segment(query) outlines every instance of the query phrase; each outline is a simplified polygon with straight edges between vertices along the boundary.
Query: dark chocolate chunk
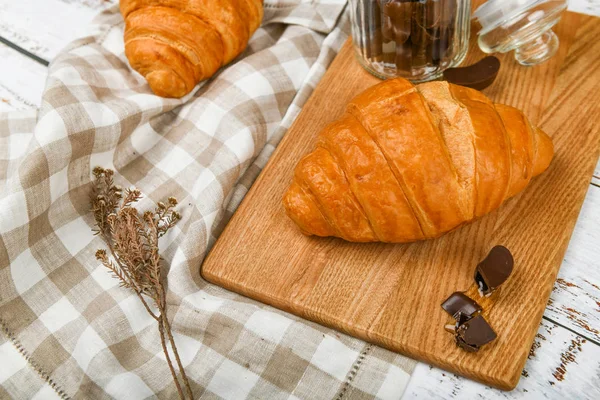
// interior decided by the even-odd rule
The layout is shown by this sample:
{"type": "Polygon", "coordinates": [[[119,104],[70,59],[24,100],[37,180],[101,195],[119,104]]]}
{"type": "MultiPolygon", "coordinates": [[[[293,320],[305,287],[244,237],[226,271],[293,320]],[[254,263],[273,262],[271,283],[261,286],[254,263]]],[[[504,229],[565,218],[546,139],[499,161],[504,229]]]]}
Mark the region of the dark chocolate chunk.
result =
{"type": "Polygon", "coordinates": [[[490,295],[495,289],[505,282],[510,275],[513,269],[514,261],[511,253],[506,247],[498,245],[491,249],[486,258],[477,265],[474,278],[482,294],[486,296],[490,295]]]}
{"type": "Polygon", "coordinates": [[[393,1],[395,2],[386,3],[383,8],[383,23],[382,28],[385,41],[386,40],[393,40],[399,43],[404,43],[409,38],[411,31],[411,3],[405,1],[401,2],[393,1]]]}
{"type": "Polygon", "coordinates": [[[411,39],[407,41],[396,45],[396,50],[395,63],[397,68],[402,71],[410,71],[413,65],[412,58],[412,44],[411,39]]]}
{"type": "Polygon", "coordinates": [[[383,16],[382,23],[382,36],[385,41],[389,41],[394,40],[394,24],[392,20],[389,16],[383,16]]]}
{"type": "Polygon", "coordinates": [[[434,42],[432,57],[437,64],[438,64],[447,57],[450,46],[453,33],[451,29],[445,27],[440,29],[437,38],[434,42]]]}
{"type": "Polygon", "coordinates": [[[425,21],[426,23],[426,27],[430,28],[432,27],[439,26],[441,22],[442,16],[442,6],[443,0],[429,0],[426,4],[426,17],[425,21]]]}
{"type": "MultiPolygon", "coordinates": [[[[364,29],[365,39],[367,43],[365,51],[368,58],[377,59],[381,57],[382,51],[382,33],[381,10],[377,2],[375,2],[370,6],[368,6],[357,4],[357,7],[362,7],[365,15],[365,21],[368,21],[364,29]]],[[[357,16],[361,13],[357,11],[357,16]]]]}
{"type": "Polygon", "coordinates": [[[384,63],[389,64],[395,64],[396,60],[396,53],[397,51],[395,42],[391,41],[386,41],[388,42],[384,42],[382,46],[383,58],[384,63]]]}
{"type": "Polygon", "coordinates": [[[496,339],[497,335],[482,315],[477,315],[464,323],[457,328],[456,333],[458,337],[467,344],[471,346],[482,346],[496,339]]]}
{"type": "Polygon", "coordinates": [[[465,312],[459,311],[454,317],[456,321],[456,329],[477,314],[469,314],[465,312]]]}
{"type": "MultiPolygon", "coordinates": [[[[424,68],[438,66],[445,69],[452,60],[452,54],[455,49],[451,47],[454,34],[454,23],[456,16],[458,0],[378,0],[364,4],[373,4],[376,8],[381,10],[380,20],[381,26],[380,33],[382,41],[382,55],[379,59],[386,64],[393,63],[399,71],[412,73],[414,75],[424,73],[424,68]],[[393,62],[391,59],[393,53],[393,62]]],[[[380,55],[376,50],[375,54],[380,55]]]]}
{"type": "Polygon", "coordinates": [[[441,305],[444,310],[452,316],[458,321],[459,319],[459,314],[471,317],[472,316],[481,312],[482,309],[477,302],[472,299],[461,292],[455,292],[447,299],[441,305]]]}
{"type": "Polygon", "coordinates": [[[492,84],[496,77],[500,68],[500,63],[499,59],[493,56],[489,56],[472,65],[465,67],[449,68],[443,72],[444,77],[448,82],[459,85],[468,87],[479,90],[482,90],[492,84]]]}
{"type": "Polygon", "coordinates": [[[431,40],[427,32],[426,25],[426,3],[423,2],[413,3],[412,12],[412,16],[411,33],[410,37],[413,44],[412,53],[412,64],[413,68],[421,68],[427,65],[427,57],[426,53],[428,44],[431,40]]]}
{"type": "Polygon", "coordinates": [[[381,29],[373,31],[369,33],[368,41],[369,41],[367,46],[365,50],[368,58],[378,61],[381,57],[382,53],[382,36],[381,29]]]}
{"type": "Polygon", "coordinates": [[[408,16],[410,21],[411,0],[394,0],[385,4],[383,12],[394,20],[401,20],[405,18],[408,10],[408,16]]]}
{"type": "Polygon", "coordinates": [[[468,344],[462,339],[458,336],[455,336],[455,340],[458,347],[469,352],[476,352],[479,350],[479,346],[471,345],[468,344]]]}

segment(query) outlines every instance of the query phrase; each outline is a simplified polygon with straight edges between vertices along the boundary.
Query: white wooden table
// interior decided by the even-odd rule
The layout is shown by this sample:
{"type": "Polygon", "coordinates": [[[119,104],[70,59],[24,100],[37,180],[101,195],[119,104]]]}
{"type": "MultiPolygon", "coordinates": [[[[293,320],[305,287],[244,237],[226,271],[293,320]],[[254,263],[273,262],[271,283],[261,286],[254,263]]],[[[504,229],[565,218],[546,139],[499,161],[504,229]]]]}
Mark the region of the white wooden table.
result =
{"type": "MultiPolygon", "coordinates": [[[[518,387],[513,392],[502,392],[426,365],[419,362],[403,398],[450,399],[548,398],[553,399],[600,399],[600,162],[592,181],[556,283],[518,387]]],[[[39,106],[48,64],[61,48],[83,31],[90,20],[102,9],[117,2],[116,0],[0,0],[0,111],[35,108],[39,106]]],[[[571,10],[600,16],[600,0],[571,0],[571,10]]]]}

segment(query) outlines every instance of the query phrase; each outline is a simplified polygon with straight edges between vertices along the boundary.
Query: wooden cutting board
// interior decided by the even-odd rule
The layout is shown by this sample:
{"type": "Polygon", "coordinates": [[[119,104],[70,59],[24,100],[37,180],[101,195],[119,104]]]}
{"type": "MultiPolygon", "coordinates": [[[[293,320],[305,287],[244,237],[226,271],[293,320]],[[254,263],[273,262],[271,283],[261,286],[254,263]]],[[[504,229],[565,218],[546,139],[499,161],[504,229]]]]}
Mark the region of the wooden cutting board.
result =
{"type": "MultiPolygon", "coordinates": [[[[517,65],[511,54],[501,55],[502,67],[495,84],[484,92],[493,100],[520,108],[554,140],[556,156],[548,171],[534,180],[524,192],[506,203],[497,211],[438,239],[411,244],[356,244],[337,239],[304,236],[285,215],[281,199],[290,182],[296,162],[311,149],[320,129],[341,115],[347,102],[361,91],[379,82],[361,68],[355,59],[350,41],[346,43],[226,228],[202,267],[202,275],[209,281],[244,295],[408,356],[502,389],[513,389],[518,382],[564,255],[597,160],[600,146],[600,19],[567,12],[555,29],[561,40],[560,50],[554,58],[542,65],[528,68],[517,65]],[[439,305],[454,291],[467,289],[472,283],[474,267],[495,244],[503,244],[513,251],[515,262],[513,274],[502,288],[488,318],[499,337],[476,353],[467,353],[454,345],[453,337],[442,328],[449,318],[439,305]]],[[[474,34],[465,65],[484,57],[476,47],[474,34]]]]}

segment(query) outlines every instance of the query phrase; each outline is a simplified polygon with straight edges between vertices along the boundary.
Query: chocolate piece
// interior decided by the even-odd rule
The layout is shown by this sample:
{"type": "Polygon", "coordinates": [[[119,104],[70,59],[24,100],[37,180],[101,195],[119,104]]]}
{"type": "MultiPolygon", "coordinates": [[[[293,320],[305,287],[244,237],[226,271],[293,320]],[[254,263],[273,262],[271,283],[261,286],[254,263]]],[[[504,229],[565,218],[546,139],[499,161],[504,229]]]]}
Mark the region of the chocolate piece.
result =
{"type": "Polygon", "coordinates": [[[426,4],[426,16],[425,20],[426,24],[425,24],[427,28],[435,27],[440,25],[442,18],[442,6],[443,0],[429,0],[426,4]]]}
{"type": "Polygon", "coordinates": [[[383,59],[384,63],[389,64],[395,64],[396,62],[396,45],[394,41],[387,41],[389,42],[384,42],[382,46],[383,55],[383,59]]]}
{"type": "Polygon", "coordinates": [[[479,346],[470,345],[468,344],[458,336],[456,336],[455,339],[457,346],[464,350],[468,351],[469,352],[476,352],[479,350],[479,346]]]}
{"type": "Polygon", "coordinates": [[[440,23],[441,25],[450,27],[451,23],[455,20],[455,15],[457,10],[457,6],[458,0],[443,0],[441,6],[442,9],[440,13],[440,19],[441,17],[440,23]]]}
{"type": "Polygon", "coordinates": [[[388,41],[392,40],[398,43],[403,43],[409,38],[410,34],[410,13],[408,20],[408,24],[402,22],[397,22],[391,19],[390,17],[384,16],[383,24],[382,29],[383,38],[388,41]]]}
{"type": "Polygon", "coordinates": [[[411,71],[413,64],[412,43],[410,39],[406,42],[402,43],[396,45],[396,49],[395,62],[397,68],[402,71],[411,71]]]}
{"type": "Polygon", "coordinates": [[[404,18],[407,10],[410,18],[411,0],[393,0],[389,1],[385,4],[383,12],[394,20],[400,20],[404,18]]]}
{"type": "Polygon", "coordinates": [[[412,12],[412,16],[411,33],[410,37],[413,44],[412,53],[412,64],[414,68],[419,68],[424,67],[427,63],[427,58],[426,53],[428,42],[430,39],[427,33],[426,24],[426,3],[423,2],[413,3],[412,12]]]}
{"type": "Polygon", "coordinates": [[[385,41],[389,41],[394,40],[394,24],[392,20],[389,16],[384,15],[382,21],[382,36],[385,41]]]}
{"type": "Polygon", "coordinates": [[[481,312],[482,310],[478,303],[467,296],[461,292],[455,292],[447,299],[442,303],[441,307],[458,321],[462,315],[468,316],[470,317],[481,312]]]}
{"type": "Polygon", "coordinates": [[[370,32],[369,41],[368,45],[366,47],[366,53],[368,58],[377,61],[381,61],[382,49],[382,33],[381,29],[377,29],[377,30],[370,32]]]}
{"type": "Polygon", "coordinates": [[[460,311],[454,316],[454,317],[456,321],[456,328],[457,328],[466,322],[474,316],[474,314],[468,314],[464,312],[460,311]]]}
{"type": "Polygon", "coordinates": [[[479,287],[481,295],[488,296],[509,277],[513,269],[514,261],[511,253],[506,247],[498,245],[491,249],[486,258],[477,265],[474,278],[479,287]]]}
{"type": "Polygon", "coordinates": [[[441,6],[439,28],[439,44],[437,54],[438,63],[441,67],[445,68],[452,62],[452,58],[456,50],[453,46],[457,45],[454,43],[455,27],[453,23],[456,19],[457,5],[457,0],[445,0],[441,2],[441,6]]]}
{"type": "Polygon", "coordinates": [[[461,339],[465,343],[471,346],[475,346],[479,347],[493,341],[498,336],[487,322],[483,316],[477,315],[459,326],[456,331],[457,337],[461,339]]]}
{"type": "Polygon", "coordinates": [[[384,5],[383,10],[383,31],[384,39],[389,40],[393,40],[399,43],[404,43],[409,38],[411,31],[411,3],[406,1],[393,1],[384,5]]]}
{"type": "Polygon", "coordinates": [[[463,86],[466,86],[478,90],[482,90],[492,84],[496,77],[500,68],[500,63],[499,59],[493,56],[488,56],[476,63],[466,67],[450,68],[444,71],[443,75],[448,82],[463,86]]]}
{"type": "MultiPolygon", "coordinates": [[[[375,2],[371,5],[361,5],[364,7],[365,19],[368,25],[364,27],[365,31],[365,40],[368,42],[365,49],[367,57],[376,60],[381,58],[382,50],[382,23],[381,19],[382,15],[378,2],[375,2]]],[[[359,8],[361,6],[360,1],[358,5],[359,8]]]]}
{"type": "MultiPolygon", "coordinates": [[[[469,352],[476,352],[482,346],[496,339],[497,335],[482,315],[482,307],[474,300],[462,292],[455,292],[442,303],[441,307],[455,319],[455,325],[445,325],[445,330],[454,334],[457,346],[469,352]]],[[[505,246],[494,246],[485,259],[478,264],[475,273],[475,280],[481,294],[487,296],[507,279],[512,271],[514,262],[510,252],[505,246]]],[[[476,287],[472,287],[468,292],[474,293],[476,287]]],[[[483,300],[488,302],[491,300],[483,300]]]]}
{"type": "Polygon", "coordinates": [[[445,60],[446,56],[447,58],[449,48],[450,48],[452,36],[453,34],[450,28],[444,27],[439,30],[437,41],[435,39],[435,45],[433,48],[432,58],[439,63],[443,61],[447,62],[450,60],[445,60]]]}
{"type": "MultiPolygon", "coordinates": [[[[458,0],[378,0],[364,3],[381,10],[380,20],[381,26],[382,51],[383,56],[378,58],[386,64],[393,63],[398,70],[416,75],[424,73],[422,69],[438,66],[445,68],[451,62],[452,44],[454,33],[453,21],[455,20],[458,0]]],[[[374,55],[380,55],[375,50],[374,55]]]]}

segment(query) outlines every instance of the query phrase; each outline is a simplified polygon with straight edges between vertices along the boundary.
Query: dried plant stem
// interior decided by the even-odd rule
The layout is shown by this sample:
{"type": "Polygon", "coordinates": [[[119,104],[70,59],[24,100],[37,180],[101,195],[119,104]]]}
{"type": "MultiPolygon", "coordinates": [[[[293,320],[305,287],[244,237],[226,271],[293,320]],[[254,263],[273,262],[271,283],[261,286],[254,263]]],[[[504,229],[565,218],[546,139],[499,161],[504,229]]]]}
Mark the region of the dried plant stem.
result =
{"type": "Polygon", "coordinates": [[[106,251],[101,249],[96,252],[96,258],[119,279],[122,287],[133,290],[150,316],[157,321],[162,348],[180,399],[185,400],[187,396],[193,400],[193,393],[178,352],[167,315],[166,294],[161,266],[162,259],[159,253],[159,238],[166,234],[182,217],[174,209],[178,201],[171,196],[165,203],[159,201],[154,211],[147,211],[142,214],[133,206],[141,197],[141,193],[137,188],[124,191],[113,183],[114,171],[96,167],[93,172],[95,179],[91,195],[91,203],[97,227],[94,231],[106,242],[110,255],[106,251]],[[185,394],[179,379],[167,346],[171,346],[185,389],[185,394]],[[153,311],[148,302],[148,297],[153,300],[158,311],[153,311]]]}
{"type": "MultiPolygon", "coordinates": [[[[170,358],[166,343],[164,331],[164,323],[163,325],[164,318],[158,319],[158,328],[160,333],[161,343],[169,368],[177,389],[180,399],[185,399],[182,389],[178,380],[177,375],[172,362],[170,358]]],[[[175,348],[173,344],[171,345],[175,353],[175,348]]],[[[193,399],[193,394],[192,396],[190,392],[190,399],[193,399]]]]}
{"type": "Polygon", "coordinates": [[[110,243],[112,242],[107,238],[105,233],[102,233],[103,238],[107,244],[111,253],[111,254],[121,269],[121,271],[127,280],[131,282],[133,286],[134,291],[142,303],[146,310],[155,320],[159,321],[159,317],[151,310],[148,304],[144,298],[140,289],[136,287],[135,282],[128,273],[126,269],[124,269],[118,257],[116,257],[113,247],[110,243]]]}
{"type": "MultiPolygon", "coordinates": [[[[175,344],[174,339],[172,335],[170,324],[166,315],[162,314],[162,318],[164,322],[165,329],[173,351],[178,367],[181,373],[182,379],[185,385],[187,393],[190,397],[190,399],[193,399],[193,396],[190,384],[186,374],[176,347],[175,344]]],[[[164,300],[164,288],[162,294],[164,300]]],[[[166,302],[165,307],[166,309],[166,302]]]]}
{"type": "MultiPolygon", "coordinates": [[[[127,270],[123,268],[119,259],[116,255],[110,241],[107,237],[105,232],[102,232],[102,236],[109,248],[111,254],[121,269],[121,271],[127,280],[129,280],[134,286],[134,291],[147,311],[157,322],[161,340],[161,344],[169,368],[178,392],[180,398],[185,399],[181,386],[177,378],[177,374],[175,370],[166,345],[165,334],[166,330],[171,347],[176,357],[177,363],[191,400],[194,398],[186,375],[178,355],[178,352],[173,339],[168,321],[168,320],[163,312],[159,317],[152,311],[143,296],[139,288],[135,287],[135,283],[132,279],[127,270]]],[[[163,299],[164,297],[164,288],[160,285],[163,292],[163,299]]],[[[165,305],[167,304],[161,300],[161,305],[165,305]]]]}

